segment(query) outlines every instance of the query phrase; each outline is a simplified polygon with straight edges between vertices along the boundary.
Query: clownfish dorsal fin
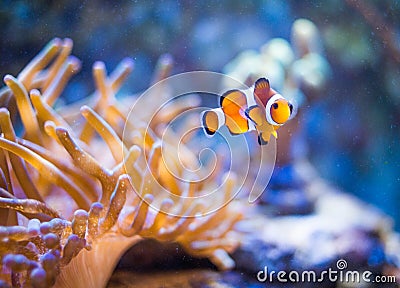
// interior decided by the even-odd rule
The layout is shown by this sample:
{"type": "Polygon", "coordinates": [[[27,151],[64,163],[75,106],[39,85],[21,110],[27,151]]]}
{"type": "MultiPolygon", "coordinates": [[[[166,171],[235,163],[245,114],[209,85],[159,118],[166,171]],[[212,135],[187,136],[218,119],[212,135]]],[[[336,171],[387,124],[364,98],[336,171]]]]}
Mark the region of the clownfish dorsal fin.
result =
{"type": "Polygon", "coordinates": [[[270,90],[270,84],[268,79],[264,78],[260,78],[255,82],[254,89],[254,96],[258,98],[262,103],[265,106],[269,98],[270,90]]]}
{"type": "Polygon", "coordinates": [[[270,88],[270,84],[268,79],[264,78],[259,78],[255,83],[255,88],[259,88],[261,89],[265,88],[269,90],[270,88]]]}

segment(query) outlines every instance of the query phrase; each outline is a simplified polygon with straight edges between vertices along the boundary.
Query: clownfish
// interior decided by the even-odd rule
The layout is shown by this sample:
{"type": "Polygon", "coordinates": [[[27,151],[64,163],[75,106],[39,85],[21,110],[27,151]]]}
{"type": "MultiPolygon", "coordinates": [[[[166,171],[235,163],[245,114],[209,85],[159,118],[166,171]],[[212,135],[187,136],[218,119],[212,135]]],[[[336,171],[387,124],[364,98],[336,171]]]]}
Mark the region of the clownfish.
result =
{"type": "Polygon", "coordinates": [[[250,89],[243,90],[235,89],[225,92],[220,98],[220,107],[202,112],[201,117],[202,126],[207,136],[213,136],[224,124],[232,135],[237,135],[256,130],[258,134],[258,143],[261,145],[266,145],[270,139],[271,134],[277,139],[277,129],[288,121],[293,112],[293,105],[280,94],[270,87],[269,80],[260,77],[250,89]]]}

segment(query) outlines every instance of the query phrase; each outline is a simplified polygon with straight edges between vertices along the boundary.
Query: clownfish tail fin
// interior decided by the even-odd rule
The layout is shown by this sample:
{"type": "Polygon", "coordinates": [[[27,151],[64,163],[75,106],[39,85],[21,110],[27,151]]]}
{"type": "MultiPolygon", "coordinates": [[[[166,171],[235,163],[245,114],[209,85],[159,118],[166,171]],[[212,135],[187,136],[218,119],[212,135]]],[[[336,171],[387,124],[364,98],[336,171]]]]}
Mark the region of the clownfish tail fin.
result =
{"type": "Polygon", "coordinates": [[[201,120],[202,126],[207,136],[213,136],[220,127],[224,125],[225,121],[225,116],[221,108],[215,108],[217,109],[207,110],[202,112],[201,116],[201,120]]]}

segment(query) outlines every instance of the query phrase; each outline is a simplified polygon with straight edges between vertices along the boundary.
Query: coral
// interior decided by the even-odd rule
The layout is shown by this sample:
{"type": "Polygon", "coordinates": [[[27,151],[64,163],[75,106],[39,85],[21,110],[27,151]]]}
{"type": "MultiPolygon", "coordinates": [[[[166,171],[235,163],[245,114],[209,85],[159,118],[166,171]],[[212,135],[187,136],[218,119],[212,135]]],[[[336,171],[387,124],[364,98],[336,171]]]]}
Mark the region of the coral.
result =
{"type": "MultiPolygon", "coordinates": [[[[225,179],[225,184],[211,201],[200,201],[195,196],[211,189],[208,181],[182,183],[172,176],[165,167],[162,156],[164,152],[174,155],[173,135],[164,135],[162,142],[159,127],[167,123],[178,113],[194,104],[183,102],[168,106],[160,117],[149,123],[145,108],[142,115],[134,115],[134,121],[130,122],[127,109],[135,99],[129,98],[119,100],[114,96],[133,68],[133,60],[124,59],[113,72],[108,75],[104,63],[96,62],[93,66],[93,74],[97,90],[92,95],[78,103],[58,108],[54,106],[68,81],[80,68],[80,61],[70,54],[74,43],[69,39],[54,39],[15,77],[8,75],[4,77],[5,86],[1,91],[0,125],[2,132],[0,139],[0,240],[0,286],[31,287],[100,287],[105,286],[120,256],[130,247],[144,238],[177,242],[189,253],[197,257],[207,257],[220,269],[231,269],[234,264],[229,255],[240,243],[240,235],[233,227],[243,216],[243,206],[240,201],[233,201],[226,205],[227,199],[231,199],[236,183],[233,173],[226,179],[222,172],[211,175],[215,181],[225,179]],[[172,191],[176,197],[167,198],[158,193],[159,183],[172,191]],[[222,208],[211,214],[206,212],[219,203],[222,208]],[[124,131],[125,123],[129,129],[124,131]]],[[[167,77],[171,67],[170,57],[162,57],[153,78],[155,82],[167,77]]],[[[188,162],[197,160],[189,149],[184,150],[183,159],[188,162]]],[[[178,173],[184,174],[184,170],[177,165],[178,173]]],[[[172,157],[170,161],[181,161],[172,157]]]]}
{"type": "Polygon", "coordinates": [[[231,61],[224,68],[224,72],[234,78],[249,84],[253,82],[260,77],[268,77],[275,88],[293,101],[299,106],[304,104],[307,100],[303,94],[304,92],[311,95],[320,94],[327,85],[327,81],[331,73],[329,64],[323,54],[322,43],[319,30],[314,23],[306,19],[298,19],[293,24],[291,28],[291,39],[290,43],[286,40],[282,38],[275,38],[271,39],[262,46],[259,51],[253,50],[245,50],[241,52],[231,61]]]}

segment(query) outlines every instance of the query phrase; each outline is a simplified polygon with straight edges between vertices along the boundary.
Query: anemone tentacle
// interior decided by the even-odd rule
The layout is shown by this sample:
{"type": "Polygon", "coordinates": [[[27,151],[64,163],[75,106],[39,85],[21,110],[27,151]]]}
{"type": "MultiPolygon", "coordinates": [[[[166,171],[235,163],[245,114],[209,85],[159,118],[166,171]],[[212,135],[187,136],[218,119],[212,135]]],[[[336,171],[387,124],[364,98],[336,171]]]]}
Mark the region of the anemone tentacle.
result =
{"type": "MultiPolygon", "coordinates": [[[[162,113],[150,123],[145,111],[130,122],[127,107],[132,100],[118,100],[115,95],[134,67],[133,59],[123,59],[115,70],[108,75],[104,62],[96,62],[93,67],[96,90],[92,95],[78,103],[56,109],[53,107],[71,76],[80,69],[80,61],[71,55],[73,40],[55,38],[15,77],[9,75],[4,78],[6,87],[0,90],[0,125],[2,132],[0,141],[0,226],[0,284],[27,287],[104,287],[121,255],[130,247],[145,238],[152,238],[159,241],[173,241],[178,243],[189,253],[198,257],[207,257],[221,269],[230,269],[235,265],[229,255],[240,243],[240,234],[235,231],[235,224],[243,217],[240,200],[228,205],[223,205],[232,195],[237,181],[233,174],[210,204],[195,197],[214,187],[203,182],[194,182],[200,175],[186,183],[180,183],[166,168],[162,153],[166,153],[168,159],[176,168],[180,177],[185,176],[185,171],[179,166],[181,159],[177,159],[173,152],[175,135],[163,135],[163,128],[179,113],[200,103],[196,97],[164,107],[162,113]],[[23,131],[18,134],[11,121],[18,113],[20,117],[23,131]],[[217,203],[224,207],[210,215],[203,215],[217,203]],[[173,198],[167,198],[157,189],[171,189],[173,198]],[[125,124],[129,128],[127,141],[121,141],[125,124]]],[[[153,79],[154,83],[169,76],[172,65],[171,56],[165,55],[160,58],[153,79]]],[[[198,158],[183,143],[182,150],[185,165],[194,166],[198,158]]],[[[222,171],[218,170],[212,174],[212,180],[223,180],[222,171]]]]}

